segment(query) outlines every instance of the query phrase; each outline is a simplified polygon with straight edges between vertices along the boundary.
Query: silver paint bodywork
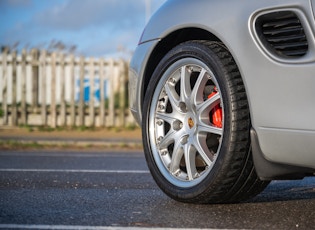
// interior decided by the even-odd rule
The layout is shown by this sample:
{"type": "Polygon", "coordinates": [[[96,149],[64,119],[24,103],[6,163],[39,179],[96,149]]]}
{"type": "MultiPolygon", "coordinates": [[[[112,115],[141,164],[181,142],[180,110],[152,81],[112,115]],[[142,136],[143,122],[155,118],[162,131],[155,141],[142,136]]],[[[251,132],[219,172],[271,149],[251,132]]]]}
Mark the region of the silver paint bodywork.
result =
{"type": "Polygon", "coordinates": [[[209,32],[219,39],[229,50],[233,56],[241,73],[246,89],[250,108],[252,127],[256,131],[260,148],[265,159],[272,162],[315,169],[315,35],[315,21],[314,16],[315,0],[263,0],[259,1],[247,0],[234,1],[230,0],[219,1],[211,0],[169,0],[164,5],[152,18],[146,27],[130,64],[130,108],[137,121],[141,123],[141,109],[144,92],[144,76],[146,72],[146,68],[153,52],[159,43],[170,34],[184,28],[197,28],[209,32]],[[309,50],[306,56],[291,59],[279,57],[268,51],[261,43],[255,30],[254,22],[260,14],[267,12],[282,11],[291,10],[298,15],[305,30],[309,46],[309,50]]]}

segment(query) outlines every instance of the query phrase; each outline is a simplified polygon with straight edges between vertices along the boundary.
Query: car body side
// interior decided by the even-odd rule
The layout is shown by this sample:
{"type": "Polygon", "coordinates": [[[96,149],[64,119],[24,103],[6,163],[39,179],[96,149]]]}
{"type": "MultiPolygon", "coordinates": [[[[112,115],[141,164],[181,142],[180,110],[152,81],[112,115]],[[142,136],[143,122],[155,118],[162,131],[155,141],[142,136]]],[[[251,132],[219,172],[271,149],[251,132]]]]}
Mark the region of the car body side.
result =
{"type": "Polygon", "coordinates": [[[312,173],[315,168],[315,34],[314,6],[315,0],[302,0],[298,1],[290,0],[267,0],[259,1],[243,0],[239,1],[227,0],[223,1],[207,0],[192,1],[188,0],[169,0],[164,5],[152,18],[144,30],[139,44],[130,65],[130,107],[137,121],[141,123],[141,107],[146,87],[154,69],[163,56],[176,45],[187,40],[215,40],[223,43],[233,56],[244,81],[250,109],[252,128],[252,141],[255,166],[259,176],[263,179],[273,179],[283,174],[300,173],[312,173]],[[262,45],[255,27],[256,18],[261,14],[271,12],[288,11],[292,11],[298,16],[305,31],[308,43],[308,53],[302,57],[288,58],[279,56],[271,52],[262,45]],[[280,171],[267,168],[269,163],[280,171]]]}

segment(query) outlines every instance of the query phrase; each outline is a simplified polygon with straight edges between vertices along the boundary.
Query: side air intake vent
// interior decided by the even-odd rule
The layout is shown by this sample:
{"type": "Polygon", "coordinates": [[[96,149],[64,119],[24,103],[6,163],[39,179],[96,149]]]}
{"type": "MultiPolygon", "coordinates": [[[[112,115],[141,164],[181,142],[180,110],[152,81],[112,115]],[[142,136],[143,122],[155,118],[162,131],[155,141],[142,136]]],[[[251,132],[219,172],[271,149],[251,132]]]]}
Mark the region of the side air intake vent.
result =
{"type": "Polygon", "coordinates": [[[292,58],[301,57],[307,53],[308,49],[308,42],[305,34],[304,29],[299,19],[295,13],[290,11],[282,11],[265,14],[259,17],[256,22],[256,29],[259,36],[263,44],[268,47],[268,49],[274,52],[282,57],[292,58]]]}

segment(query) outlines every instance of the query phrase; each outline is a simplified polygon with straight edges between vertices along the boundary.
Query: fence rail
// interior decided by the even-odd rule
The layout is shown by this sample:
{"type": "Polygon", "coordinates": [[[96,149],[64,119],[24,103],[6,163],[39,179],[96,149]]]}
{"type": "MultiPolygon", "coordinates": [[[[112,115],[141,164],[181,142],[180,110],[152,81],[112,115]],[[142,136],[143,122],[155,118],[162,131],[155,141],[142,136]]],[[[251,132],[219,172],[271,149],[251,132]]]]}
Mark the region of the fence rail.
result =
{"type": "Polygon", "coordinates": [[[0,125],[32,125],[49,126],[54,128],[58,126],[80,126],[111,127],[136,125],[128,109],[127,98],[128,64],[124,60],[86,58],[84,57],[76,57],[72,55],[65,55],[61,53],[33,50],[29,52],[24,51],[20,54],[3,49],[0,56],[0,125]]]}

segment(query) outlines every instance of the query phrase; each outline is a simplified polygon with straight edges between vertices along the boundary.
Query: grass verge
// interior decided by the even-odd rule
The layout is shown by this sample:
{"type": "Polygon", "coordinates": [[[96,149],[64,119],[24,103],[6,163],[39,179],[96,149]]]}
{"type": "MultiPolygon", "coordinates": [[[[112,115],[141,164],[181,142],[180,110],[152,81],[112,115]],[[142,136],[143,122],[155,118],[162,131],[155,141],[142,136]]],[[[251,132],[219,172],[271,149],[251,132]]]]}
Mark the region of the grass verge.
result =
{"type": "Polygon", "coordinates": [[[33,141],[26,141],[6,140],[0,140],[0,150],[41,150],[46,149],[55,150],[85,150],[83,151],[90,150],[142,150],[142,144],[138,143],[77,143],[55,142],[51,142],[39,141],[41,142],[33,141]]]}

